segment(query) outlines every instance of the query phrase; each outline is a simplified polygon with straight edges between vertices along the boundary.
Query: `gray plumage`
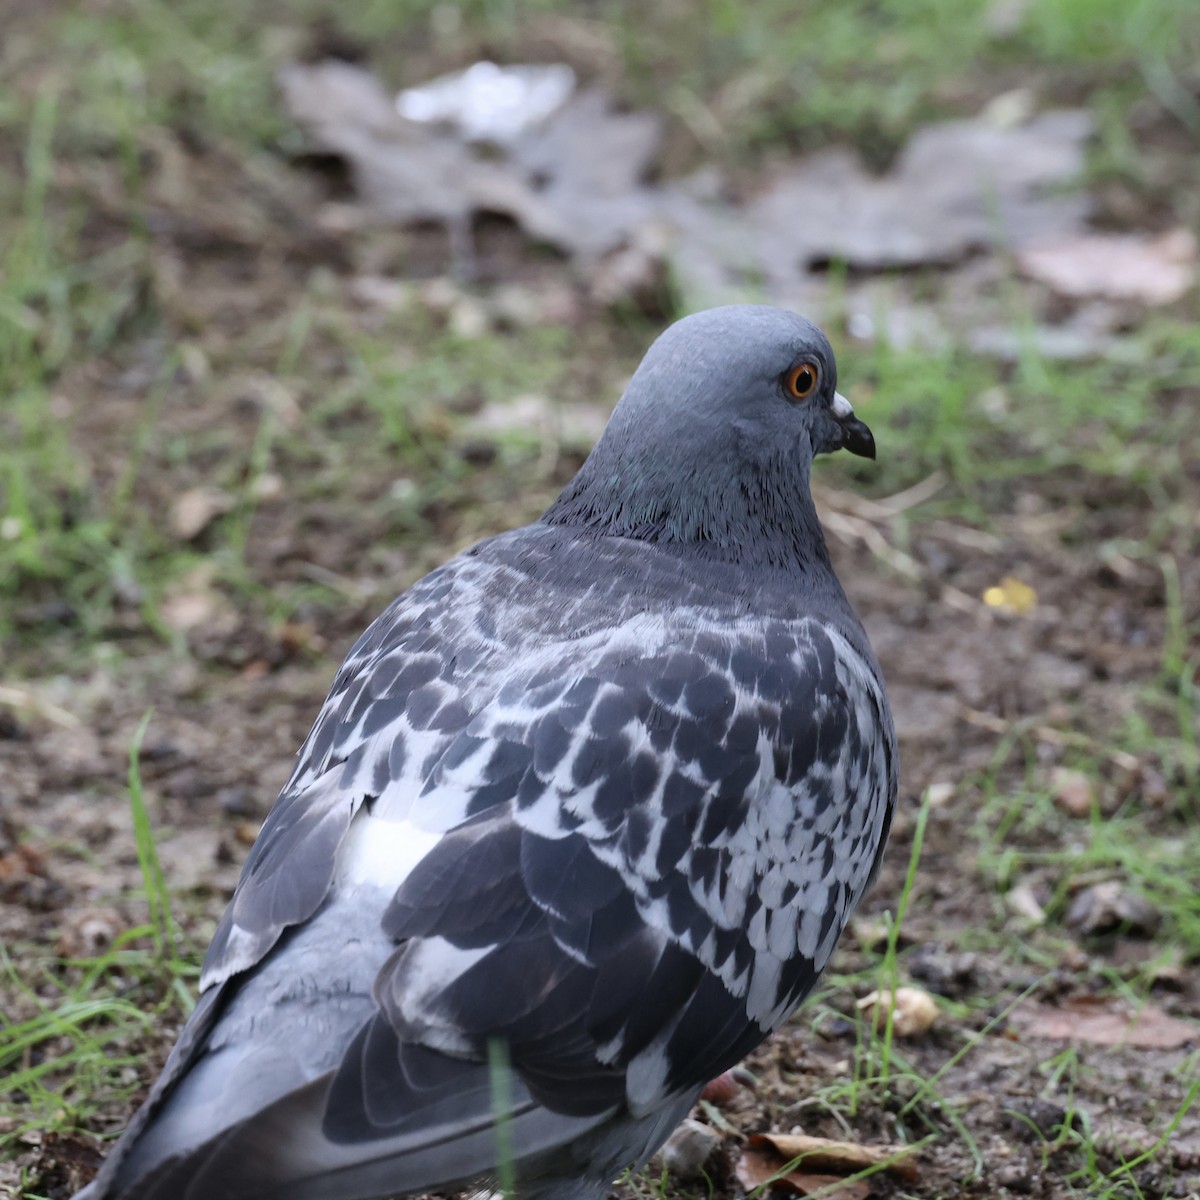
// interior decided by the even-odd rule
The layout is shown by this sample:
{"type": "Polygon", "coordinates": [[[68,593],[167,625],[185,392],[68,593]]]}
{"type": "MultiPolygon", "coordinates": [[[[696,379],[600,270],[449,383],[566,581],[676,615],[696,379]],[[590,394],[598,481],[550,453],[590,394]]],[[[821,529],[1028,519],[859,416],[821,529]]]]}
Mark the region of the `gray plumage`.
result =
{"type": "Polygon", "coordinates": [[[511,1159],[523,1196],[596,1200],[623,1167],[646,1160],[690,1107],[705,1083],[749,1053],[809,992],[879,864],[898,784],[894,732],[876,660],[832,570],[809,492],[812,455],[844,447],[873,456],[871,436],[837,392],[834,356],[821,331],[790,312],[740,305],[680,320],[648,352],[590,458],[542,520],[469,548],[398,597],[351,650],[251,854],[203,965],[201,1000],[152,1093],[88,1190],[85,1200],[364,1200],[454,1186],[497,1173],[496,1083],[503,1085],[511,1159]]]}

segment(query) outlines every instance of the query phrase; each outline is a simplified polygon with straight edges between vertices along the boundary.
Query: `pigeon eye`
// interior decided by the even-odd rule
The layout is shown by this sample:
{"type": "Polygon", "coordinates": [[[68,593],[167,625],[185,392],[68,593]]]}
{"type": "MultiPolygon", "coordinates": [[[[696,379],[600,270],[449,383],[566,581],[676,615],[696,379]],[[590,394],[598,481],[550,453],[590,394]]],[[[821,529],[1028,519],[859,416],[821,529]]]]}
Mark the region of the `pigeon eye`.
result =
{"type": "Polygon", "coordinates": [[[785,387],[790,398],[797,400],[806,400],[813,394],[817,387],[820,375],[819,367],[814,363],[805,361],[798,364],[789,371],[785,378],[785,387]]]}

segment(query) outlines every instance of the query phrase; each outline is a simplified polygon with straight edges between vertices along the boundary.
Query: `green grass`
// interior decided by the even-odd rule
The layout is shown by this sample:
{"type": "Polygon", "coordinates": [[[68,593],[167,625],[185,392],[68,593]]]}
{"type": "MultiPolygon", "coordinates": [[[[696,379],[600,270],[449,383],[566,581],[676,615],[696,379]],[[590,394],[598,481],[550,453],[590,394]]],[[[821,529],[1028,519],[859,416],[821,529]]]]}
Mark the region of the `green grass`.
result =
{"type": "Polygon", "coordinates": [[[143,797],[139,765],[140,749],[150,715],[141,724],[131,745],[128,787],[130,818],[143,884],[141,896],[147,912],[146,922],[118,932],[103,953],[80,959],[58,956],[47,947],[22,946],[0,950],[0,971],[16,1011],[0,1013],[0,1114],[9,1119],[0,1132],[0,1154],[18,1147],[28,1132],[65,1133],[90,1123],[103,1108],[128,1099],[141,1086],[145,1050],[157,1043],[160,1026],[181,1022],[194,1005],[192,990],[199,971],[193,948],[182,949],[183,936],[171,916],[171,899],[155,847],[155,837],[143,797]]]}
{"type": "MultiPolygon", "coordinates": [[[[1024,954],[1006,918],[1003,930],[977,931],[971,948],[1039,973],[1026,987],[1003,998],[981,997],[970,1005],[940,999],[941,1028],[956,1045],[933,1069],[902,1050],[893,1035],[892,1011],[882,1023],[852,1012],[855,1041],[846,1078],[808,1093],[801,1103],[780,1114],[774,1127],[784,1129],[811,1113],[833,1117],[850,1137],[859,1114],[880,1109],[891,1115],[884,1139],[922,1149],[948,1139],[960,1142],[974,1164],[973,1179],[984,1177],[985,1154],[964,1122],[967,1103],[947,1091],[955,1070],[986,1050],[987,1038],[1002,1027],[1012,1009],[1054,979],[1061,966],[1060,897],[1048,905],[1048,930],[1024,954]]],[[[1056,827],[1053,805],[1046,797],[1019,792],[1006,796],[1008,828],[995,827],[995,809],[986,809],[980,823],[987,832],[979,866],[982,877],[1006,889],[1019,871],[1048,864],[1079,872],[1101,869],[1121,871],[1166,915],[1170,928],[1159,956],[1135,975],[1111,971],[1105,988],[1136,1008],[1146,1003],[1155,963],[1200,958],[1196,919],[1200,883],[1194,844],[1185,838],[1157,839],[1136,814],[1106,822],[1094,813],[1086,846],[1050,853],[1011,849],[1017,817],[1039,843],[1061,844],[1072,840],[1056,827]]],[[[1025,1122],[1040,1145],[1045,1169],[1093,1200],[1145,1195],[1136,1173],[1161,1157],[1171,1135],[1200,1104],[1200,1081],[1185,1062],[1179,1068],[1185,1092],[1173,1110],[1162,1115],[1151,1145],[1122,1155],[1113,1151],[1073,1099],[1089,1072],[1083,1053],[1073,1045],[1046,1060],[1041,1069],[1044,1097],[1064,1104],[1065,1118],[1053,1136],[1039,1130],[1017,1112],[1011,1120],[1025,1122]]],[[[927,797],[920,809],[912,835],[908,867],[878,960],[855,975],[829,975],[821,992],[800,1016],[815,1030],[844,1013],[845,997],[876,990],[892,993],[907,980],[898,938],[913,897],[929,812],[927,797]],[[827,1004],[839,996],[842,1003],[831,1011],[827,1004]]],[[[803,1164],[797,1160],[781,1168],[780,1176],[803,1164]]]]}

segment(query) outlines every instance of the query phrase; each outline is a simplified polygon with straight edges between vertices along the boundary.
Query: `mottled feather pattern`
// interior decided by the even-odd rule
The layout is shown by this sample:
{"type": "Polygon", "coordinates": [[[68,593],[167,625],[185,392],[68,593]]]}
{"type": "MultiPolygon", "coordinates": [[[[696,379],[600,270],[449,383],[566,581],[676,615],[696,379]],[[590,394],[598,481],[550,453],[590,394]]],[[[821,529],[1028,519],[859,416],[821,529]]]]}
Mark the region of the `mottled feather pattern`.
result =
{"type": "MultiPolygon", "coordinates": [[[[840,631],[811,617],[758,617],[734,591],[723,605],[684,603],[662,588],[672,566],[642,545],[543,530],[532,548],[497,538],[424,580],[381,618],[351,651],[272,819],[281,828],[325,825],[343,832],[303,877],[323,890],[281,905],[270,861],[251,865],[204,971],[213,979],[224,974],[217,947],[238,944],[241,923],[258,934],[280,915],[316,910],[330,889],[375,877],[397,888],[383,925],[400,949],[377,984],[385,1018],[406,1036],[452,1053],[485,1056],[487,1035],[507,1034],[517,1063],[536,1075],[536,1058],[572,1063],[569,1107],[597,1112],[621,1098],[625,1069],[641,1055],[627,1098],[640,1110],[727,1067],[794,1008],[823,967],[850,910],[866,887],[873,857],[856,850],[879,841],[889,803],[893,750],[874,668],[840,631]],[[598,1011],[568,1049],[539,1027],[536,1053],[520,1040],[521,1022],[497,1026],[493,1001],[524,955],[526,971],[558,961],[536,1020],[545,1023],[549,1008],[586,1010],[602,980],[626,974],[623,994],[673,970],[688,986],[663,989],[664,1011],[638,1011],[624,1024],[598,1011]],[[560,598],[537,570],[543,557],[572,560],[597,583],[581,596],[569,581],[560,598]],[[421,847],[413,863],[396,854],[362,866],[388,821],[421,847]],[[713,1006],[728,1006],[735,1037],[699,1045],[693,1028],[711,1024],[713,1006]],[[363,840],[345,836],[364,805],[363,840]],[[336,809],[318,820],[304,807],[330,804],[336,809]],[[483,1013],[469,1011],[472,996],[488,997],[483,1013]],[[699,966],[720,981],[700,988],[699,966]]],[[[561,1107],[569,1101],[544,1079],[534,1094],[561,1107]]]]}

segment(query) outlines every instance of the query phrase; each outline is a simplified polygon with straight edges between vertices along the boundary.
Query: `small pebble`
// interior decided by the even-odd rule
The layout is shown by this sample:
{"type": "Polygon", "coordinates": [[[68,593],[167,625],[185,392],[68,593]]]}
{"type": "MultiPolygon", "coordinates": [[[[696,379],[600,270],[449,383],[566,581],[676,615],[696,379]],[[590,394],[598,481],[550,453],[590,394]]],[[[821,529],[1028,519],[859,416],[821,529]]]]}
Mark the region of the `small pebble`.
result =
{"type": "Polygon", "coordinates": [[[248,817],[254,814],[256,810],[256,802],[254,794],[247,787],[235,785],[222,788],[217,792],[216,799],[220,808],[228,814],[238,817],[248,817]]]}
{"type": "Polygon", "coordinates": [[[909,971],[913,977],[929,987],[931,991],[946,996],[955,996],[972,990],[975,984],[978,971],[977,955],[969,952],[952,952],[937,944],[925,944],[918,948],[917,952],[909,957],[909,971]]]}
{"type": "Polygon", "coordinates": [[[448,318],[448,326],[453,334],[465,340],[476,340],[486,335],[490,330],[491,323],[488,311],[483,303],[473,297],[463,296],[451,307],[448,318]]]}
{"type": "Polygon", "coordinates": [[[916,987],[901,987],[896,990],[894,1000],[888,990],[873,992],[857,1002],[857,1007],[873,1020],[878,1029],[885,1028],[889,1008],[893,1008],[892,1029],[895,1035],[902,1038],[915,1037],[927,1032],[937,1020],[939,1012],[936,1002],[928,992],[916,987]]]}
{"type": "Polygon", "coordinates": [[[700,1177],[706,1164],[721,1140],[720,1135],[707,1125],[689,1118],[676,1128],[655,1157],[674,1178],[683,1181],[693,1180],[700,1177]]]}
{"type": "Polygon", "coordinates": [[[1091,780],[1084,772],[1063,767],[1057,767],[1053,772],[1051,780],[1051,793],[1055,802],[1059,808],[1070,816],[1079,819],[1085,818],[1091,813],[1095,796],[1091,780]]]}
{"type": "Polygon", "coordinates": [[[1010,1131],[1024,1140],[1033,1141],[1038,1139],[1053,1140],[1073,1121],[1063,1105],[1037,1097],[1017,1097],[1006,1104],[1006,1122],[1010,1131]]]}

